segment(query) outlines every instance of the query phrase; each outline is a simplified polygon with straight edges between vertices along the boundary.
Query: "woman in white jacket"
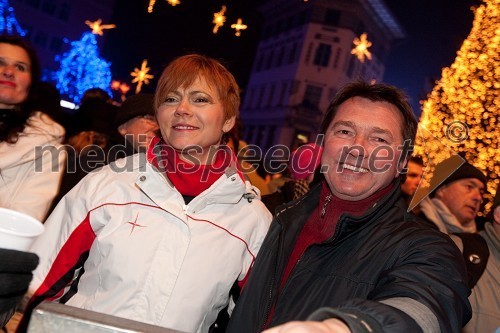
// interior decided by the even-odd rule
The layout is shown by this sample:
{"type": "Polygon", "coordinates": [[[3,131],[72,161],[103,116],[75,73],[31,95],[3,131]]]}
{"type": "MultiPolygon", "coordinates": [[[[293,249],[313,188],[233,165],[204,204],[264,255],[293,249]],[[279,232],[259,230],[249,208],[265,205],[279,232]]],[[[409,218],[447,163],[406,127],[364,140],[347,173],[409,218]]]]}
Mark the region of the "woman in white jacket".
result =
{"type": "Polygon", "coordinates": [[[146,154],[140,153],[117,161],[87,176],[64,197],[47,220],[45,233],[37,239],[31,250],[41,257],[30,288],[27,311],[18,329],[22,331],[26,328],[29,310],[44,300],[57,300],[73,306],[186,332],[207,332],[221,310],[228,304],[230,289],[237,280],[242,286],[270,225],[271,215],[259,199],[259,192],[246,181],[237,167],[236,155],[222,143],[224,138],[234,125],[239,105],[239,89],[233,76],[218,61],[199,55],[186,55],[175,60],[167,66],[159,81],[155,96],[155,109],[162,136],[153,139],[146,154]]]}
{"type": "Polygon", "coordinates": [[[40,68],[36,54],[29,44],[19,37],[9,36],[0,36],[0,207],[8,208],[25,213],[43,221],[52,202],[57,193],[65,159],[65,154],[60,144],[64,138],[64,129],[47,115],[30,109],[26,106],[30,95],[30,88],[38,82],[40,68]]]}

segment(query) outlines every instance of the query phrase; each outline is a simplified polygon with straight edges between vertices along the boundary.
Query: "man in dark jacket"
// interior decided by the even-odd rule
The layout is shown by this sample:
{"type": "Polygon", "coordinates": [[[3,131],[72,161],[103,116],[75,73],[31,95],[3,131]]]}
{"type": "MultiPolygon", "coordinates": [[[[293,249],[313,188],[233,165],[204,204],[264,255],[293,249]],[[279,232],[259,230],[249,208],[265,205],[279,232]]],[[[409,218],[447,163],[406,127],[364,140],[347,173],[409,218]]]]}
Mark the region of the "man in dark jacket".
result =
{"type": "Polygon", "coordinates": [[[322,161],[325,179],[306,196],[285,206],[275,217],[232,315],[227,332],[234,333],[256,333],[268,328],[270,333],[285,332],[384,332],[389,333],[412,332],[457,332],[471,317],[465,268],[460,252],[448,237],[418,220],[416,216],[407,212],[407,205],[401,195],[400,180],[416,131],[417,123],[404,95],[397,89],[389,85],[357,82],[343,88],[329,105],[322,127],[322,132],[325,136],[322,161]]]}

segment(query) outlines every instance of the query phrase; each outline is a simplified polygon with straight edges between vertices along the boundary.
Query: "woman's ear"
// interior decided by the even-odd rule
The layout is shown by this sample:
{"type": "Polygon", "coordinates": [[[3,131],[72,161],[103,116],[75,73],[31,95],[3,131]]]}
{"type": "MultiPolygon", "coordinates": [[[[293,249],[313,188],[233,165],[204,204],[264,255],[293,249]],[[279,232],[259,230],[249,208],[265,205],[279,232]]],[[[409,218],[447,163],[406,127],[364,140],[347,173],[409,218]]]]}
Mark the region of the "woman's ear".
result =
{"type": "Polygon", "coordinates": [[[226,120],[225,121],[222,129],[224,133],[226,133],[228,132],[234,127],[236,118],[234,115],[226,120]]]}

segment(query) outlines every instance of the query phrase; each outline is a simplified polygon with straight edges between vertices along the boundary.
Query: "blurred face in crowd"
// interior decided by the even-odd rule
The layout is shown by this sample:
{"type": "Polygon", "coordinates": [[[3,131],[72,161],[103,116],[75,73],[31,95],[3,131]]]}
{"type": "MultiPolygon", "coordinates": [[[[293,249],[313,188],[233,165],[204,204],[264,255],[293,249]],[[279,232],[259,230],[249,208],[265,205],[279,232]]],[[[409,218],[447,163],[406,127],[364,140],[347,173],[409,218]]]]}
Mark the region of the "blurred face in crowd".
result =
{"type": "Polygon", "coordinates": [[[475,219],[478,212],[479,212],[485,188],[483,183],[479,180],[475,178],[466,178],[454,181],[439,188],[436,191],[435,197],[441,200],[458,220],[462,224],[467,224],[475,219]]]}
{"type": "Polygon", "coordinates": [[[329,165],[325,178],[333,194],[338,198],[351,201],[357,201],[368,197],[379,190],[389,185],[399,174],[399,160],[401,156],[401,148],[403,144],[402,127],[403,122],[401,113],[396,106],[384,101],[373,101],[360,97],[353,97],[340,104],[336,113],[325,132],[325,139],[322,160],[323,165],[329,165]]]}
{"type": "Polygon", "coordinates": [[[235,115],[226,119],[223,106],[218,92],[209,85],[203,77],[198,77],[190,86],[184,87],[179,87],[173,91],[169,92],[159,106],[157,113],[157,118],[162,136],[166,143],[170,145],[177,150],[182,151],[185,158],[191,161],[193,160],[187,156],[186,148],[195,148],[189,151],[189,155],[196,158],[200,164],[205,164],[209,163],[208,158],[211,146],[216,146],[220,143],[223,133],[231,130],[235,123],[235,115]]]}
{"type": "Polygon", "coordinates": [[[402,191],[406,194],[411,197],[413,196],[422,178],[423,170],[423,166],[410,160],[407,167],[408,169],[405,182],[401,186],[402,191]]]}
{"type": "Polygon", "coordinates": [[[31,82],[31,67],[30,59],[27,52],[22,48],[18,46],[4,43],[0,43],[0,108],[14,108],[16,105],[21,103],[27,98],[29,89],[31,82]]]}
{"type": "Polygon", "coordinates": [[[127,138],[128,141],[133,144],[136,150],[140,147],[148,147],[151,141],[157,134],[159,128],[155,118],[153,115],[146,115],[144,116],[134,117],[118,127],[118,130],[121,135],[127,138]]]}

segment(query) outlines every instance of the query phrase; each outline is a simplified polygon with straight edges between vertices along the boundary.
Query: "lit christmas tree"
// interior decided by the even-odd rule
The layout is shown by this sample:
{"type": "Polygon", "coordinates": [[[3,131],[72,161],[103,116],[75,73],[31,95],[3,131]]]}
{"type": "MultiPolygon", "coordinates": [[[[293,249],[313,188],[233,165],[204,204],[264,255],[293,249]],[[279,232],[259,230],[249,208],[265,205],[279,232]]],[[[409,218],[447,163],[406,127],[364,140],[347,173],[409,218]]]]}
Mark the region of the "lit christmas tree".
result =
{"type": "Polygon", "coordinates": [[[11,35],[16,35],[25,36],[27,31],[23,30],[17,21],[15,15],[14,10],[9,4],[7,0],[0,0],[0,33],[5,33],[11,35]]]}
{"type": "Polygon", "coordinates": [[[111,63],[104,60],[99,57],[99,51],[95,34],[88,32],[84,32],[80,40],[71,42],[71,48],[61,56],[56,56],[56,61],[60,62],[60,69],[54,73],[57,88],[75,103],[79,103],[83,93],[88,89],[93,88],[100,88],[112,95],[110,88],[111,84],[111,74],[110,69],[111,63]]]}
{"type": "Polygon", "coordinates": [[[476,10],[472,30],[458,52],[454,63],[449,67],[443,69],[441,78],[423,103],[415,152],[423,157],[432,172],[434,165],[454,154],[458,154],[485,173],[489,179],[487,188],[489,192],[485,196],[490,202],[486,204],[486,212],[491,207],[491,200],[500,181],[500,101],[499,97],[500,85],[500,58],[498,50],[500,50],[500,0],[485,0],[476,10]]]}

